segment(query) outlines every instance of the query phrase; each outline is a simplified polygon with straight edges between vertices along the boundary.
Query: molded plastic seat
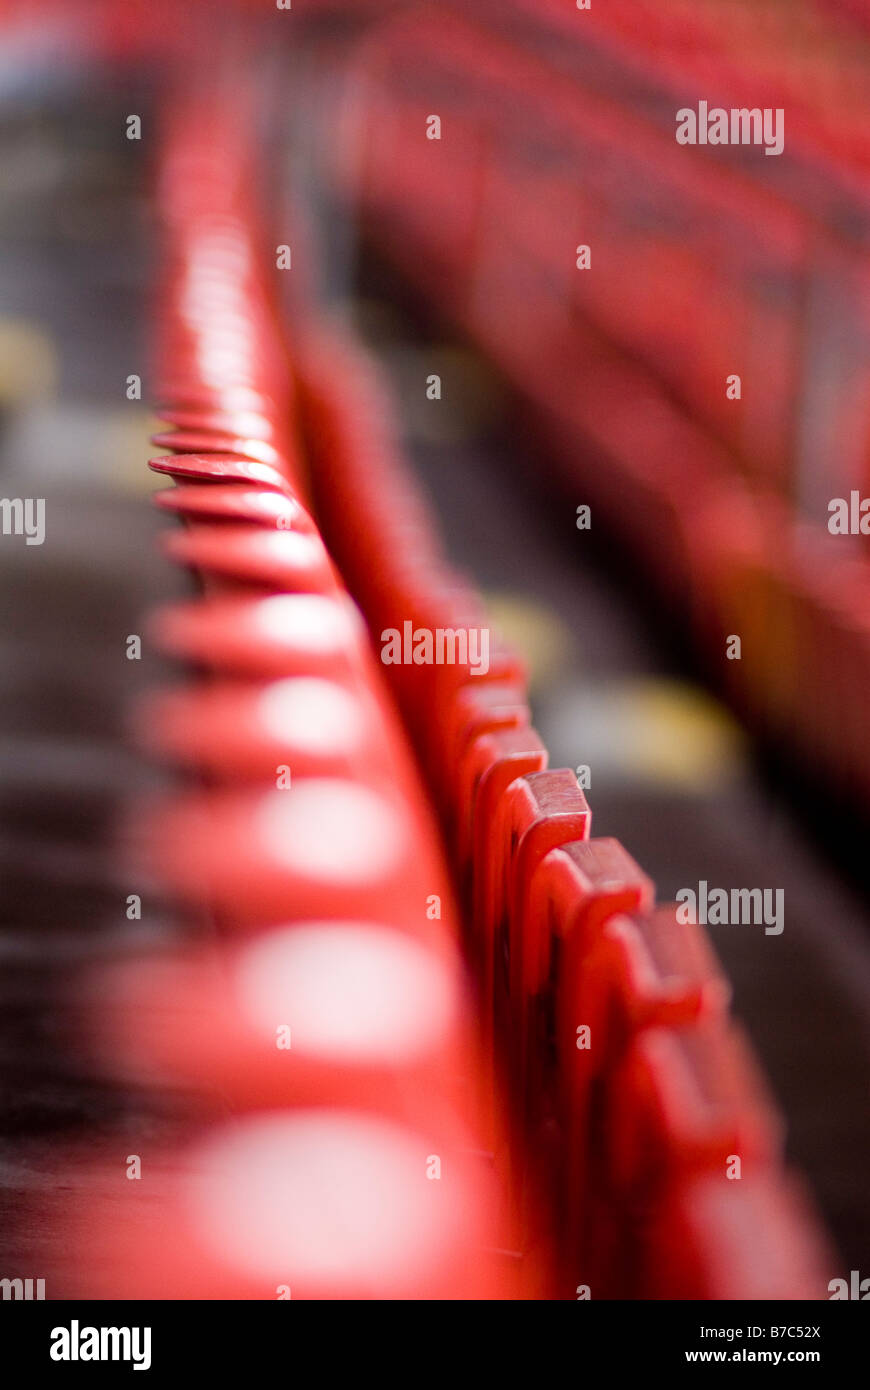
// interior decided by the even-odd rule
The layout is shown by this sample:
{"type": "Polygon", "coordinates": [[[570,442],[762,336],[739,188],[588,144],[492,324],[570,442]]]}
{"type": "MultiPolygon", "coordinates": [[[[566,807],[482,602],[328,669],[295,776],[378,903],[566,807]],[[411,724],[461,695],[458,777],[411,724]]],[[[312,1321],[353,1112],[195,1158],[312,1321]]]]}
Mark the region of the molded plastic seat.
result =
{"type": "Polygon", "coordinates": [[[252,411],[181,408],[162,406],[157,412],[162,420],[180,430],[274,441],[276,429],[269,415],[252,411]]]}
{"type": "Polygon", "coordinates": [[[679,1183],[665,1195],[644,1228],[633,1291],[637,1298],[685,1300],[820,1300],[829,1298],[828,1281],[836,1271],[834,1256],[819,1233],[820,1227],[802,1186],[791,1174],[761,1173],[739,1181],[725,1182],[714,1176],[704,1176],[679,1183]]]}
{"type": "Polygon", "coordinates": [[[647,1224],[655,1219],[668,1194],[693,1177],[706,1172],[727,1190],[775,1170],[782,1157],[782,1124],[742,1033],[732,1024],[716,1019],[679,1029],[651,1028],[638,1034],[600,1092],[594,1112],[591,1163],[586,1171],[591,1195],[585,1207],[579,1253],[602,1298],[633,1289],[647,1224]]]}
{"type": "Polygon", "coordinates": [[[486,860],[488,832],[493,823],[500,799],[507,787],[518,777],[547,769],[547,752],[536,732],[530,728],[509,728],[483,734],[471,740],[467,746],[461,762],[456,798],[458,817],[456,828],[457,849],[461,865],[467,867],[474,851],[474,862],[482,865],[486,860]]]}
{"type": "Polygon", "coordinates": [[[782,1125],[744,1034],[735,1024],[712,1019],[686,1029],[644,1029],[631,1043],[608,1088],[607,1167],[614,1190],[638,1200],[648,1199],[653,1191],[686,1172],[710,1171],[725,1181],[731,1155],[738,1156],[747,1177],[780,1156],[782,1125]]]}
{"type": "Polygon", "coordinates": [[[186,429],[159,432],[151,436],[151,443],[157,447],[170,450],[177,454],[201,454],[212,453],[237,456],[241,458],[263,463],[281,469],[285,462],[280,453],[273,444],[265,440],[237,435],[186,429]]]}
{"type": "Polygon", "coordinates": [[[378,923],[340,920],[284,926],[228,948],[220,958],[212,949],[128,962],[96,971],[82,1000],[96,1055],[105,1070],[161,1087],[182,1085],[204,1090],[217,1107],[252,1108],[314,1104],[367,1109],[408,1123],[446,1123],[451,1113],[466,1112],[478,1085],[468,1000],[464,995],[460,956],[378,923]]]}
{"type": "Polygon", "coordinates": [[[426,919],[427,898],[434,893],[442,899],[442,916],[450,918],[451,892],[433,844],[423,833],[428,827],[405,798],[338,778],[297,778],[287,790],[211,792],[177,799],[153,811],[144,824],[146,853],[169,890],[185,900],[212,908],[229,928],[320,917],[371,917],[432,938],[432,923],[426,919]]]}
{"type": "Polygon", "coordinates": [[[293,491],[289,483],[279,471],[268,463],[256,462],[228,453],[168,454],[149,459],[148,466],[154,471],[190,481],[252,484],[284,493],[293,498],[293,491]]]}
{"type": "MultiPolygon", "coordinates": [[[[435,665],[432,669],[432,706],[434,718],[440,727],[445,712],[451,708],[459,690],[470,681],[483,685],[487,683],[521,685],[526,683],[528,673],[525,661],[514,648],[500,641],[496,633],[491,632],[489,640],[488,665],[486,670],[463,663],[435,665]]],[[[450,627],[458,624],[446,621],[440,625],[450,627]]]]}
{"type": "Polygon", "coordinates": [[[338,678],[360,668],[366,652],[364,625],[352,601],[308,594],[283,594],[266,597],[225,597],[171,605],[158,610],[150,623],[154,639],[164,651],[184,661],[229,673],[257,677],[312,675],[338,678]]]}
{"type": "Polygon", "coordinates": [[[289,765],[292,776],[354,776],[387,781],[397,779],[394,756],[378,705],[367,691],[320,678],[300,676],[256,685],[228,681],[156,694],[140,704],[136,725],[141,742],[152,751],[217,778],[274,783],[279,766],[289,765]]]}
{"type": "Polygon", "coordinates": [[[96,1169],[67,1207],[77,1250],[76,1288],[78,1297],[125,1299],[482,1299],[518,1297],[518,1277],[496,1250],[498,1239],[487,1174],[468,1157],[469,1139],[461,1129],[411,1128],[358,1110],[316,1107],[254,1114],[216,1127],[182,1153],[153,1153],[148,1160],[148,1182],[130,1183],[123,1203],[103,1195],[112,1178],[96,1169]],[[440,1177],[428,1179],[438,1162],[440,1177]]]}
{"type": "Polygon", "coordinates": [[[459,686],[445,714],[447,756],[445,760],[445,781],[452,787],[453,780],[458,774],[464,752],[473,739],[483,734],[511,728],[523,728],[529,726],[530,716],[524,687],[518,683],[500,682],[482,682],[471,677],[467,683],[459,686]]]}
{"type": "Polygon", "coordinates": [[[340,593],[340,584],[323,544],[316,535],[299,531],[267,531],[260,527],[240,526],[209,526],[196,524],[187,529],[168,533],[161,538],[164,550],[175,561],[224,580],[281,591],[328,594],[340,593]]]}
{"type": "Polygon", "coordinates": [[[573,773],[566,769],[530,773],[511,782],[504,790],[488,833],[485,860],[474,869],[474,921],[483,949],[491,949],[496,1033],[504,1032],[506,1043],[515,1036],[511,991],[511,955],[514,948],[521,949],[532,877],[538,864],[551,850],[570,841],[587,839],[591,830],[591,811],[573,773]]]}
{"type": "Polygon", "coordinates": [[[700,1021],[726,1018],[731,991],[702,927],[680,921],[672,903],[645,917],[615,917],[605,925],[597,942],[578,963],[568,954],[556,986],[557,999],[555,1040],[560,1096],[558,1104],[561,1139],[560,1162],[564,1208],[561,1226],[569,1256],[582,1247],[582,1221],[588,1193],[592,1188],[590,1160],[604,1146],[600,1132],[602,1095],[614,1084],[613,1072],[637,1033],[648,1027],[689,1027],[700,1021]],[[582,1047],[578,1045],[578,1029],[589,1029],[582,1047]]]}
{"type": "MultiPolygon", "coordinates": [[[[502,730],[482,735],[471,742],[463,760],[459,808],[463,819],[458,827],[460,862],[473,871],[470,883],[472,904],[480,901],[479,876],[488,876],[491,839],[502,797],[512,782],[525,774],[546,769],[547,753],[537,734],[531,728],[502,730]]],[[[485,915],[473,911],[471,925],[473,955],[479,968],[480,1003],[484,1042],[488,1049],[493,1043],[492,1030],[494,1022],[494,954],[493,931],[485,915]]]]}
{"type": "Polygon", "coordinates": [[[618,841],[607,837],[569,843],[548,853],[530,875],[521,925],[515,936],[510,957],[514,1026],[517,1039],[515,1070],[519,1092],[531,1118],[538,1114],[540,1103],[552,1085],[550,1042],[555,1025],[556,991],[560,980],[579,978],[588,957],[608,921],[625,913],[650,911],[654,900],[654,885],[618,841]]]}
{"type": "Polygon", "coordinates": [[[159,383],[155,392],[156,402],[155,412],[161,419],[172,419],[167,410],[215,411],[230,413],[242,411],[272,418],[278,408],[275,399],[268,393],[245,384],[208,385],[188,372],[177,371],[170,377],[166,377],[159,383]]]}
{"type": "Polygon", "coordinates": [[[188,519],[230,524],[243,522],[281,531],[316,532],[313,522],[300,503],[289,495],[270,489],[246,487],[242,484],[212,482],[207,485],[199,483],[183,484],[154,493],[152,500],[160,508],[188,519]]]}
{"type": "Polygon", "coordinates": [[[617,916],[609,921],[584,959],[576,963],[569,955],[557,984],[557,1043],[573,1120],[583,1108],[582,1098],[593,1078],[602,1075],[618,1063],[636,1034],[648,1027],[679,1028],[727,1016],[732,991],[702,927],[679,921],[675,905],[670,904],[647,916],[617,916]],[[579,1050],[576,1045],[576,1031],[581,1024],[589,1028],[593,1046],[579,1050]]]}

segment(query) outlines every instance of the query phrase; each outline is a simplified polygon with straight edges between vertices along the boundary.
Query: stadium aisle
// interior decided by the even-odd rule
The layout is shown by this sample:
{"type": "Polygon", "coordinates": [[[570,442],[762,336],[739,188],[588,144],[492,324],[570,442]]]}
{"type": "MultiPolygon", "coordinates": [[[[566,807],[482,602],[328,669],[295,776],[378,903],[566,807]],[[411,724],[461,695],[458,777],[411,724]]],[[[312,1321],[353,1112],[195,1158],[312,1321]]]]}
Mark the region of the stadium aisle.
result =
{"type": "Polygon", "coordinates": [[[125,399],[125,377],[142,369],[145,320],[142,298],[148,262],[138,171],[108,118],[116,99],[94,83],[87,103],[70,105],[63,91],[46,95],[48,110],[38,121],[19,116],[2,127],[3,162],[14,193],[0,222],[0,298],[5,311],[0,330],[7,356],[18,364],[16,395],[5,400],[0,465],[6,495],[42,495],[50,544],[38,547],[4,544],[0,614],[0,757],[4,770],[0,817],[0,873],[4,886],[0,940],[3,1010],[0,1051],[4,1075],[0,1161],[0,1220],[5,1268],[41,1276],[55,1291],[73,1255],[53,1241],[53,1221],[76,1184],[77,1158],[117,1150],[125,1133],[150,1131],[155,1138],[178,1132],[172,1104],[156,1109],[89,1073],[63,1023],[73,971],[172,939],[180,929],[169,909],[137,883],[146,904],[140,920],[128,920],[125,903],[132,889],[121,856],[119,829],[131,801],[161,785],[161,773],[131,750],[126,734],[130,704],[166,672],[145,643],[140,661],[126,660],[126,638],[140,632],[147,605],[188,591],[181,573],[166,565],[153,541],[160,524],[141,481],[151,419],[145,406],[125,399]],[[34,167],[23,155],[41,153],[34,167]]]}

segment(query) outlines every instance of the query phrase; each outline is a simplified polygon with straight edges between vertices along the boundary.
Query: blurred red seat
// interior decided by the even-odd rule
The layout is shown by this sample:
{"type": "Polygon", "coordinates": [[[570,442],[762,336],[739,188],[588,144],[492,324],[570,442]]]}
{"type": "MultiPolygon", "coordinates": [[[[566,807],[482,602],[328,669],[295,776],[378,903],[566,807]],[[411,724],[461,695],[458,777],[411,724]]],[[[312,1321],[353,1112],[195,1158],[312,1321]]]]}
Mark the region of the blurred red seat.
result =
{"type": "Polygon", "coordinates": [[[736,1155],[749,1170],[779,1155],[782,1129],[769,1092],[742,1031],[735,1024],[713,1019],[683,1030],[656,1028],[640,1032],[631,1043],[610,1086],[606,1140],[612,1187],[620,1192],[640,1197],[681,1171],[711,1170],[725,1177],[731,1155],[736,1155]]]}
{"type": "Polygon", "coordinates": [[[177,429],[159,432],[151,436],[151,441],[156,447],[166,449],[178,454],[202,454],[211,453],[236,456],[240,458],[263,463],[281,469],[284,463],[281,454],[273,444],[265,440],[226,433],[222,434],[209,430],[177,429]]]}
{"type": "Polygon", "coordinates": [[[498,682],[482,682],[470,677],[467,683],[459,686],[445,715],[447,756],[445,762],[445,780],[449,785],[458,776],[462,757],[469,743],[479,735],[505,729],[526,727],[531,721],[524,688],[520,683],[498,682]]]}
{"type": "Polygon", "coordinates": [[[179,408],[164,405],[157,410],[160,418],[179,430],[269,440],[273,440],[277,431],[269,415],[261,412],[234,410],[179,408]]]}
{"type": "Polygon", "coordinates": [[[270,464],[248,460],[232,454],[222,453],[201,453],[197,454],[167,454],[149,459],[149,466],[152,470],[189,481],[248,484],[294,496],[290,485],[284,476],[270,464]]]}
{"type": "Polygon", "coordinates": [[[168,533],[162,537],[163,548],[172,560],[226,582],[227,587],[254,586],[271,590],[335,595],[340,592],[340,583],[321,540],[315,534],[294,530],[269,531],[247,525],[209,525],[195,524],[186,529],[168,533]]]}
{"type": "Polygon", "coordinates": [[[227,681],[155,694],[139,706],[136,724],[141,742],[150,750],[210,777],[227,781],[274,783],[279,768],[287,764],[292,776],[356,776],[369,781],[396,781],[395,753],[386,733],[383,714],[369,691],[317,677],[298,676],[262,684],[227,681]]]}
{"type": "Polygon", "coordinates": [[[201,377],[189,371],[177,371],[157,383],[155,391],[155,413],[159,418],[170,420],[172,416],[167,411],[181,410],[192,411],[216,411],[224,413],[246,412],[272,419],[281,407],[270,393],[238,381],[231,384],[213,385],[204,383],[201,377]]]}
{"type": "Polygon", "coordinates": [[[486,862],[488,832],[493,823],[501,797],[512,781],[521,776],[546,769],[548,753],[534,729],[521,727],[497,730],[479,735],[468,743],[461,760],[454,802],[457,821],[455,828],[456,846],[460,864],[467,869],[472,859],[482,867],[486,862]]]}
{"type": "Polygon", "coordinates": [[[614,1071],[636,1034],[649,1027],[686,1027],[711,1018],[725,1019],[731,991],[702,927],[680,921],[673,903],[645,916],[618,916],[609,920],[584,958],[576,960],[566,951],[556,990],[555,1046],[559,1085],[560,1162],[564,1200],[561,1227],[569,1257],[581,1247],[582,1218],[594,1181],[590,1173],[590,1158],[602,1150],[602,1098],[614,1083],[614,1071]]]}
{"type": "Polygon", "coordinates": [[[538,865],[551,850],[570,841],[587,839],[591,831],[591,811],[572,771],[561,769],[531,773],[512,781],[503,792],[489,830],[485,859],[474,872],[474,921],[483,949],[491,951],[494,988],[495,1027],[509,1049],[516,1039],[515,1020],[511,990],[512,951],[522,949],[532,879],[538,865]]]}
{"type": "Polygon", "coordinates": [[[207,948],[104,967],[93,974],[80,995],[91,1048],[103,1071],[158,1087],[183,1086],[202,1091],[211,1107],[241,1109],[296,1105],[353,1106],[403,1122],[443,1125],[460,1112],[473,1125],[472,1099],[479,1089],[472,1025],[458,953],[375,922],[335,920],[282,926],[240,943],[229,943],[222,956],[207,948]]]}
{"type": "Polygon", "coordinates": [[[696,1174],[707,1173],[725,1189],[772,1171],[782,1158],[782,1123],[743,1033],[733,1024],[713,1019],[684,1029],[653,1028],[636,1035],[602,1097],[602,1114],[593,1121],[600,1146],[591,1183],[595,1196],[588,1206],[584,1252],[595,1269],[599,1288],[632,1290],[645,1223],[655,1214],[665,1195],[696,1174]]]}
{"type": "Polygon", "coordinates": [[[150,627],[156,642],[171,655],[195,665],[247,677],[273,677],[299,674],[338,678],[359,670],[368,657],[365,630],[358,611],[350,600],[307,594],[284,594],[265,597],[223,597],[163,607],[154,616],[150,627]]]}
{"type": "Polygon", "coordinates": [[[663,1197],[642,1231],[634,1290],[637,1298],[664,1300],[821,1300],[829,1298],[828,1282],[834,1270],[834,1258],[820,1232],[818,1218],[807,1199],[802,1186],[790,1173],[759,1173],[738,1182],[723,1182],[719,1176],[701,1176],[675,1185],[663,1197]]]}
{"type": "Polygon", "coordinates": [[[82,1298],[239,1300],[314,1299],[479,1299],[523,1297],[521,1278],[499,1249],[491,1185],[484,1166],[469,1156],[469,1140],[462,1128],[409,1127],[349,1108],[316,1107],[256,1113],[217,1127],[181,1152],[155,1152],[148,1157],[148,1182],[128,1183],[123,1203],[116,1199],[117,1174],[91,1168],[66,1206],[63,1223],[67,1240],[77,1248],[75,1295],[82,1298]]]}
{"type": "Polygon", "coordinates": [[[186,518],[218,523],[234,524],[242,522],[273,529],[312,532],[314,528],[310,518],[297,500],[279,491],[257,487],[247,487],[240,483],[211,482],[206,486],[199,482],[180,485],[157,492],[153,497],[154,503],[162,509],[186,518]]]}
{"type": "Polygon", "coordinates": [[[516,1034],[515,1069],[521,1110],[533,1126],[541,1120],[554,1082],[554,1041],[557,991],[562,980],[578,978],[606,923],[621,914],[650,911],[654,900],[654,885],[617,840],[606,837],[568,843],[547,853],[530,875],[520,927],[515,934],[510,957],[510,980],[513,1024],[516,1034]]]}
{"type": "Polygon", "coordinates": [[[432,939],[432,922],[426,918],[427,897],[438,895],[445,920],[452,918],[450,886],[428,830],[424,807],[418,811],[405,797],[339,778],[296,778],[289,790],[211,792],[179,798],[150,812],[144,824],[144,851],[168,889],[184,900],[212,909],[225,927],[235,929],[304,918],[366,918],[382,921],[432,939]]]}

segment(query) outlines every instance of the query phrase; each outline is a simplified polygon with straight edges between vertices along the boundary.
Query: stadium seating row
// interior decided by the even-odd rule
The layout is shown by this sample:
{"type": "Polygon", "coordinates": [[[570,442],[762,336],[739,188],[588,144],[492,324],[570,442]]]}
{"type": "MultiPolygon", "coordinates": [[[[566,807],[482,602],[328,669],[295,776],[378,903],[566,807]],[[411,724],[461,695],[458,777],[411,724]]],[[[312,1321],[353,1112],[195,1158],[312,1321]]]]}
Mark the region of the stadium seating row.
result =
{"type": "Polygon", "coordinates": [[[214,920],[218,938],[104,972],[92,982],[86,1013],[95,1056],[110,1073],[191,1095],[190,1141],[177,1151],[143,1155],[153,1182],[87,1208],[75,1238],[82,1255],[80,1295],[121,1297],[824,1298],[826,1251],[799,1185],[783,1166],[781,1124],[743,1036],[728,1014],[728,989],[702,928],[682,923],[617,840],[592,838],[590,808],[572,773],[552,769],[529,717],[522,661],[493,635],[485,672],[464,663],[379,665],[373,651],[384,628],[466,629],[489,622],[474,587],[451,569],[399,453],[384,392],[370,362],[337,330],[298,325],[289,370],[258,259],[244,115],[193,99],[175,113],[161,187],[169,252],[160,329],[164,453],[152,465],[178,483],[157,501],[185,524],[166,546],[202,582],[202,596],[157,615],[152,638],[192,673],[182,688],[154,697],[139,718],[147,746],[186,771],[191,785],[151,811],[141,835],[152,874],[199,921],[214,920]],[[386,686],[388,680],[434,794],[461,902],[458,912],[434,817],[386,686]],[[474,995],[467,989],[462,951],[473,967],[474,995]]]}
{"type": "Polygon", "coordinates": [[[90,981],[84,1013],[93,1058],[109,1074],[191,1097],[189,1136],[177,1151],[141,1152],[144,1179],[100,1201],[96,1171],[81,1214],[79,1296],[192,1298],[516,1298],[537,1290],[531,1266],[509,1258],[511,1217],[482,1145],[499,1131],[494,1111],[487,1112],[451,888],[433,819],[362,623],[323,544],[309,509],[292,423],[291,382],[258,265],[239,122],[210,101],[193,98],[175,112],[160,189],[168,251],[159,332],[164,453],[152,465],[177,481],[157,502],[185,524],[165,542],[172,559],[196,573],[202,593],[155,616],[152,639],[191,672],[182,686],[154,697],[137,718],[144,743],[187,773],[188,787],[152,808],[140,829],[141,851],[158,884],[188,908],[193,923],[215,922],[216,939],[202,930],[187,948],[114,966],[90,981]]]}
{"type": "MultiPolygon", "coordinates": [[[[860,123],[838,108],[826,124],[813,99],[792,100],[793,74],[765,101],[789,102],[788,170],[783,176],[739,150],[686,152],[673,138],[674,87],[669,61],[694,71],[687,35],[696,30],[697,91],[726,90],[755,107],[757,91],[733,86],[734,69],[717,49],[714,4],[670,20],[640,2],[614,16],[523,5],[488,7],[475,24],[458,15],[397,15],[350,55],[347,104],[340,119],[324,116],[324,142],[340,189],[356,198],[371,233],[425,299],[478,345],[543,423],[557,481],[593,511],[690,626],[704,665],[753,721],[853,806],[870,806],[870,761],[860,732],[870,648],[864,619],[868,536],[829,534],[831,501],[867,494],[868,289],[864,243],[870,222],[860,171],[864,160],[860,123]],[[441,139],[426,140],[426,120],[440,113],[441,139]],[[741,660],[729,659],[727,642],[741,636],[741,660]],[[655,44],[655,71],[639,55],[655,44]],[[727,389],[736,373],[741,395],[727,389]]],[[[803,29],[793,42],[816,61],[803,29]]]]}
{"type": "MultiPolygon", "coordinates": [[[[702,927],[681,922],[673,904],[655,908],[653,885],[617,840],[591,838],[591,812],[572,772],[547,769],[547,752],[531,725],[521,670],[493,638],[497,659],[484,674],[454,666],[386,666],[441,805],[464,902],[491,1085],[504,1078],[510,1099],[510,1143],[495,1163],[518,1196],[523,1253],[534,1253],[540,1194],[550,1195],[559,1296],[626,1297],[823,1297],[826,1255],[798,1184],[783,1171],[781,1124],[744,1038],[728,1014],[729,990],[702,927]]],[[[373,640],[409,616],[449,630],[480,619],[480,599],[434,549],[431,527],[420,546],[421,507],[401,460],[381,381],[354,343],[331,330],[300,344],[298,378],[317,506],[331,549],[367,615],[373,640]]]]}

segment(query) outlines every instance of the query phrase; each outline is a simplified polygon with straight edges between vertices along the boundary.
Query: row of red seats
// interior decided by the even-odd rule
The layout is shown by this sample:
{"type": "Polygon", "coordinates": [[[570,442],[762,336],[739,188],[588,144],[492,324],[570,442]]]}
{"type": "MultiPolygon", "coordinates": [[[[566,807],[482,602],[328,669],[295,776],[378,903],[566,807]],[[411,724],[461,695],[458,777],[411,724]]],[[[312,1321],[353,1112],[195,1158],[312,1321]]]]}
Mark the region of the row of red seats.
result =
{"type": "Polygon", "coordinates": [[[865,537],[828,535],[828,497],[846,497],[865,475],[866,274],[857,252],[817,226],[818,209],[686,151],[631,111],[559,73],[530,43],[514,50],[499,29],[491,44],[459,18],[414,16],[384,26],[349,66],[367,74],[344,125],[335,126],[338,176],[357,193],[378,240],[428,298],[463,327],[537,411],[546,426],[561,478],[625,544],[671,603],[687,613],[710,671],[756,721],[856,805],[870,805],[870,760],[861,730],[870,645],[864,601],[870,582],[865,537]],[[805,316],[815,285],[836,307],[835,315],[805,316]],[[592,245],[592,270],[576,270],[572,251],[580,241],[592,245]],[[744,399],[725,399],[726,372],[742,372],[744,399]],[[442,141],[425,141],[428,111],[442,113],[442,141]],[[426,52],[426,71],[412,91],[407,76],[426,52]],[[728,660],[727,638],[741,636],[741,661],[728,660]]]}
{"type": "Polygon", "coordinates": [[[251,134],[244,105],[193,96],[174,112],[158,189],[168,251],[157,333],[163,449],[151,466],[176,481],[156,502],[185,525],[165,538],[167,553],[196,576],[203,593],[156,615],[151,639],[192,673],[179,687],[152,698],[138,715],[139,735],[151,750],[185,772],[188,786],[151,809],[141,830],[141,850],[155,880],[203,926],[188,946],[105,969],[84,988],[81,1027],[97,1066],[114,1076],[187,1097],[186,1141],[171,1149],[125,1134],[141,1163],[141,1180],[92,1169],[74,1220],[78,1270],[73,1295],[118,1298],[518,1298],[540,1290],[532,1263],[512,1259],[511,1213],[485,1152],[500,1130],[473,1026],[452,892],[432,816],[357,609],[348,596],[308,508],[287,366],[262,265],[249,168],[251,134]]]}
{"type": "Polygon", "coordinates": [[[286,424],[292,412],[250,220],[240,121],[209,156],[217,111],[196,106],[175,132],[164,190],[173,255],[162,317],[173,370],[164,386],[167,454],[154,463],[181,484],[159,498],[188,528],[168,545],[203,581],[206,597],[163,613],[154,628],[157,641],[206,678],[152,702],[141,721],[150,746],[194,773],[202,787],[155,810],[145,837],[155,874],[197,915],[216,918],[221,944],[106,972],[95,983],[87,1014],[101,1066],[151,1084],[196,1089],[198,1122],[189,1149],[143,1156],[148,1186],[82,1209],[80,1293],[119,1297],[488,1297],[492,1296],[823,1297],[826,1286],[813,1226],[780,1163],[778,1121],[727,1010],[727,989],[702,934],[653,904],[653,886],[616,841],[590,839],[590,810],[570,773],[553,771],[529,720],[521,661],[494,641],[484,678],[458,666],[389,668],[443,813],[464,898],[483,1026],[481,1057],[461,984],[456,918],[432,823],[363,630],[329,556],[336,556],[373,629],[485,625],[478,595],[443,563],[427,515],[397,459],[377,381],[349,345],[332,336],[295,345],[300,410],[313,467],[307,479],[286,424]],[[328,554],[307,505],[311,489],[328,532],[328,554]],[[503,1078],[512,1092],[507,1133],[497,1105],[503,1078]]]}
{"type": "MultiPolygon", "coordinates": [[[[822,1298],[826,1289],[822,1243],[794,1180],[782,1168],[780,1121],[741,1032],[728,1016],[728,989],[702,928],[680,922],[672,905],[655,909],[653,885],[617,840],[591,838],[591,812],[572,772],[547,769],[547,752],[531,725],[522,670],[494,639],[489,670],[475,674],[470,665],[389,665],[394,687],[438,795],[463,891],[486,1050],[494,1081],[505,1078],[511,1097],[511,1141],[495,1158],[520,1195],[522,1252],[534,1251],[538,1193],[548,1193],[555,1227],[559,1297],[822,1298]]],[[[459,629],[485,620],[477,595],[441,556],[401,463],[382,388],[373,369],[348,340],[331,333],[304,341],[297,356],[316,501],[332,549],[367,615],[373,639],[411,619],[415,627],[459,629]]]]}
{"type": "MultiPolygon", "coordinates": [[[[352,69],[367,76],[348,123],[351,157],[369,199],[385,195],[407,232],[419,224],[430,242],[430,273],[444,256],[460,260],[458,289],[472,314],[479,296],[484,315],[499,289],[515,301],[532,292],[539,273],[558,294],[565,319],[580,311],[651,372],[733,452],[732,467],[809,507],[820,499],[802,496],[806,449],[824,450],[834,495],[841,479],[866,478],[866,459],[853,468],[855,418],[863,418],[866,399],[867,275],[859,241],[842,235],[842,205],[847,202],[858,227],[867,224],[866,193],[839,186],[837,169],[808,180],[775,178],[776,161],[755,150],[738,166],[701,150],[685,150],[674,139],[674,113],[683,102],[663,94],[657,120],[629,82],[627,92],[614,80],[612,55],[608,63],[609,84],[586,56],[586,40],[567,45],[554,63],[544,15],[514,35],[504,18],[485,29],[447,13],[435,21],[419,14],[388,25],[354,58],[352,69]],[[850,332],[833,335],[824,309],[806,312],[818,300],[822,307],[833,299],[850,332]],[[839,368],[824,395],[811,389],[833,355],[839,368]],[[441,115],[441,140],[424,140],[429,112],[441,115]],[[590,268],[578,274],[574,252],[579,243],[591,247],[590,268]],[[725,395],[730,373],[742,378],[742,404],[725,395]]],[[[537,310],[529,331],[546,331],[550,317],[537,310]]],[[[794,157],[794,132],[788,127],[788,158],[794,157]]]]}
{"type": "Polygon", "coordinates": [[[652,0],[628,0],[619,6],[593,6],[584,14],[553,0],[515,0],[514,10],[530,13],[570,45],[592,38],[658,87],[665,85],[681,106],[688,72],[712,94],[729,93],[729,105],[752,108],[761,92],[765,93],[764,105],[788,110],[789,140],[797,145],[801,158],[860,177],[870,169],[870,112],[865,74],[870,48],[867,38],[868,13],[862,0],[793,0],[786,6],[775,0],[757,0],[750,6],[739,0],[671,0],[667,6],[652,0]]]}

